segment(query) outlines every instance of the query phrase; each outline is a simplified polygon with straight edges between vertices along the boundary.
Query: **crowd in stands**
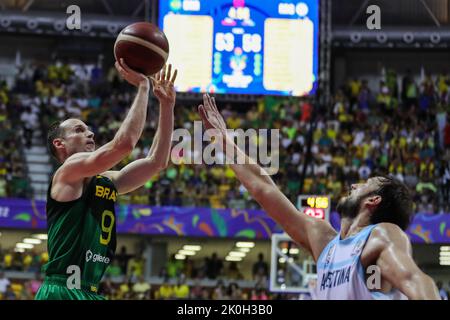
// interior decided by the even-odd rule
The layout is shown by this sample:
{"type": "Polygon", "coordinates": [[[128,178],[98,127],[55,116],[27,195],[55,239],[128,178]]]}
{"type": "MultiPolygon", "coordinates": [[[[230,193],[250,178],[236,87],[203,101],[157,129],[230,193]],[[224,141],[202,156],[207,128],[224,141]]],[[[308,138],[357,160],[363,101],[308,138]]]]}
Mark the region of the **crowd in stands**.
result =
{"type": "MultiPolygon", "coordinates": [[[[188,285],[185,278],[181,277],[174,282],[169,281],[165,281],[159,284],[151,284],[142,277],[133,282],[128,279],[120,282],[114,281],[107,277],[101,283],[98,289],[99,293],[109,300],[148,300],[152,299],[165,300],[183,299],[202,300],[273,300],[278,299],[287,300],[310,299],[309,294],[285,294],[271,293],[265,288],[256,286],[253,288],[241,288],[237,282],[230,282],[226,285],[220,280],[214,285],[210,286],[202,285],[198,280],[188,285]]],[[[30,280],[18,279],[9,279],[2,270],[0,272],[0,300],[30,300],[34,298],[43,280],[42,275],[37,272],[35,278],[30,280]]]]}
{"type": "Polygon", "coordinates": [[[0,81],[0,144],[3,146],[0,149],[0,197],[8,197],[12,196],[23,197],[31,197],[31,191],[27,177],[27,172],[24,163],[21,148],[21,141],[17,133],[17,128],[21,127],[22,123],[16,108],[17,102],[12,94],[5,81],[0,81]]]}
{"type": "MultiPolygon", "coordinates": [[[[242,277],[239,273],[238,265],[233,261],[228,264],[228,270],[224,270],[224,265],[220,258],[215,253],[197,268],[193,268],[192,261],[186,260],[184,261],[169,259],[166,266],[159,276],[159,281],[150,281],[144,278],[144,261],[141,255],[129,255],[122,249],[108,269],[98,289],[98,293],[110,300],[144,300],[157,299],[164,300],[181,299],[204,300],[308,300],[312,298],[308,292],[293,294],[282,294],[268,291],[268,265],[262,254],[258,255],[258,260],[253,264],[252,275],[253,282],[248,285],[239,284],[242,277]],[[205,283],[204,279],[211,282],[205,283]]],[[[22,255],[22,260],[18,259],[19,255],[8,257],[8,252],[4,255],[0,268],[0,300],[29,300],[34,298],[43,280],[43,275],[39,269],[48,257],[43,254],[27,258],[28,255],[22,255]],[[27,271],[34,276],[29,277],[9,278],[4,271],[27,271]]],[[[442,300],[448,300],[449,290],[441,280],[437,282],[442,300]]]]}
{"type": "MultiPolygon", "coordinates": [[[[229,129],[267,128],[280,129],[279,172],[272,177],[294,203],[300,191],[304,171],[303,193],[330,194],[334,205],[350,184],[364,180],[374,174],[390,174],[405,182],[413,192],[417,212],[429,213],[450,212],[450,156],[449,77],[444,73],[434,77],[427,75],[417,82],[409,71],[402,79],[391,69],[381,77],[378,88],[370,87],[367,81],[354,78],[335,90],[331,105],[318,107],[312,99],[264,97],[244,110],[237,105],[226,103],[219,106],[229,129]],[[311,157],[307,156],[308,137],[312,138],[311,157]]],[[[38,126],[44,131],[52,121],[75,117],[83,119],[95,132],[97,145],[102,145],[113,137],[133,99],[134,89],[120,80],[114,67],[105,72],[100,68],[71,67],[63,62],[45,67],[41,65],[23,66],[12,89],[2,86],[0,91],[1,113],[1,127],[13,130],[8,117],[19,109],[26,148],[30,143],[30,133],[38,126]]],[[[155,205],[205,206],[216,208],[258,208],[256,204],[228,166],[224,165],[189,164],[189,159],[199,156],[193,151],[171,156],[181,164],[171,164],[167,169],[147,182],[145,186],[120,198],[121,202],[155,205]]],[[[13,131],[1,130],[7,148],[2,148],[2,161],[0,165],[0,196],[27,196],[20,151],[15,146],[13,131]]],[[[156,131],[158,111],[157,103],[152,99],[145,130],[137,147],[118,167],[122,167],[134,159],[146,156],[156,131]]],[[[175,110],[176,128],[185,128],[193,135],[195,121],[199,121],[196,105],[179,100],[175,110]]],[[[261,143],[261,139],[252,141],[246,143],[261,143]]]]}
{"type": "Polygon", "coordinates": [[[36,273],[34,272],[40,272],[42,267],[48,260],[48,252],[38,252],[34,249],[23,252],[16,252],[12,249],[8,250],[2,250],[0,247],[0,270],[11,271],[20,271],[36,273]]]}
{"type": "Polygon", "coordinates": [[[241,288],[237,282],[229,281],[227,285],[221,280],[218,280],[216,284],[212,286],[208,286],[202,285],[198,279],[188,286],[185,277],[181,276],[174,282],[168,281],[167,279],[160,284],[152,286],[142,278],[138,279],[135,283],[129,282],[125,282],[118,284],[113,284],[110,279],[106,279],[100,286],[100,292],[109,299],[114,300],[118,299],[122,300],[135,299],[139,300],[154,299],[166,300],[179,299],[208,300],[260,300],[285,299],[289,296],[269,293],[267,289],[259,286],[252,288],[241,288]]]}
{"type": "MultiPolygon", "coordinates": [[[[284,299],[288,297],[268,293],[268,285],[269,267],[262,254],[258,254],[258,260],[253,264],[251,279],[244,279],[237,262],[227,262],[227,268],[216,252],[202,261],[182,260],[175,260],[173,254],[158,276],[161,281],[157,284],[151,284],[144,279],[145,260],[141,254],[132,255],[127,253],[125,247],[122,247],[108,268],[98,289],[100,293],[109,299],[223,299],[264,300],[276,298],[284,299]],[[253,280],[253,285],[244,288],[239,285],[239,280],[253,280]],[[205,285],[204,280],[213,281],[205,285]]],[[[0,299],[33,299],[43,279],[42,267],[48,260],[47,252],[39,253],[33,251],[22,253],[7,250],[0,252],[0,299]],[[33,275],[32,279],[8,279],[4,272],[22,271],[33,275]]]]}
{"type": "MultiPolygon", "coordinates": [[[[245,109],[240,104],[218,103],[229,129],[270,128],[280,130],[279,171],[273,178],[294,204],[301,188],[305,194],[330,194],[334,205],[350,184],[364,180],[375,174],[390,174],[405,182],[413,193],[417,212],[426,213],[450,212],[450,78],[445,72],[436,76],[424,75],[418,81],[410,72],[400,75],[389,69],[380,78],[379,84],[371,87],[365,79],[353,78],[336,90],[329,105],[319,107],[312,98],[285,98],[263,97],[245,109]],[[311,154],[306,153],[311,138],[311,154]],[[303,171],[306,176],[301,186],[303,171]]],[[[23,152],[32,145],[33,131],[43,131],[54,121],[74,117],[84,120],[95,131],[96,145],[102,145],[112,138],[132,102],[135,89],[120,80],[114,68],[106,70],[96,67],[70,66],[66,63],[25,65],[20,68],[13,85],[0,83],[0,197],[32,197],[23,152]]],[[[109,298],[178,298],[187,296],[194,299],[221,297],[274,298],[265,291],[266,285],[244,290],[236,285],[243,277],[236,262],[227,264],[213,256],[202,262],[170,259],[159,276],[165,280],[161,286],[151,286],[143,280],[144,261],[141,255],[131,257],[120,251],[108,269],[102,289],[109,298]],[[219,282],[214,288],[193,284],[186,289],[186,279],[211,279],[219,282]],[[118,284],[112,281],[116,276],[125,276],[127,280],[118,284]],[[232,281],[227,286],[222,283],[223,278],[232,281]]],[[[205,206],[215,208],[259,208],[228,166],[224,165],[189,164],[189,158],[199,156],[193,151],[171,155],[182,164],[171,163],[167,169],[147,182],[145,186],[129,194],[119,197],[120,202],[153,205],[205,206]]],[[[11,251],[1,253],[1,270],[38,273],[48,256],[32,252],[24,254],[11,251]]],[[[147,155],[157,128],[158,112],[156,101],[151,99],[145,130],[137,147],[118,167],[122,167],[133,160],[147,155]]],[[[194,134],[194,121],[200,121],[195,104],[180,99],[175,109],[176,128],[183,128],[194,134]]],[[[19,286],[7,285],[0,273],[0,293],[4,299],[12,294],[30,297],[40,277],[19,286]]],[[[257,272],[263,280],[267,271],[262,261],[257,272]]],[[[258,140],[246,143],[262,143],[258,140]]]]}
{"type": "MultiPolygon", "coordinates": [[[[252,280],[262,287],[266,287],[269,275],[269,267],[261,252],[258,256],[258,260],[253,263],[251,276],[245,278],[241,271],[239,263],[234,261],[225,262],[219,257],[217,253],[213,253],[210,257],[205,257],[202,259],[192,259],[188,256],[183,260],[176,259],[175,254],[170,255],[167,260],[164,267],[159,271],[158,277],[169,281],[173,281],[177,279],[184,278],[190,280],[227,280],[229,281],[252,280]]],[[[125,276],[133,283],[144,275],[145,260],[142,254],[130,255],[126,253],[125,247],[122,247],[120,251],[115,256],[105,273],[105,277],[115,278],[125,276]]]]}

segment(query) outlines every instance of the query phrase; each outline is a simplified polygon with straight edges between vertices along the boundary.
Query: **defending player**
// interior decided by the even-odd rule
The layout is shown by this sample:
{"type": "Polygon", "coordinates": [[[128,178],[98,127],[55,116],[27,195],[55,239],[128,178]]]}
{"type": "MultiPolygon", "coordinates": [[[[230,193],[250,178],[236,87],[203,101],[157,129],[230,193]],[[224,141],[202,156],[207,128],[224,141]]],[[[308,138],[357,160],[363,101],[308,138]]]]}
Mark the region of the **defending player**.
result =
{"type": "Polygon", "coordinates": [[[82,120],[70,119],[52,124],[48,132],[48,145],[52,154],[61,164],[54,174],[48,190],[47,203],[48,245],[49,261],[45,266],[46,277],[36,296],[36,299],[87,299],[92,300],[103,299],[97,292],[98,285],[116,249],[116,221],[114,207],[118,195],[137,189],[168,164],[173,128],[173,112],[176,95],[174,86],[177,70],[172,76],[171,65],[166,72],[166,67],[152,79],[153,91],[160,103],[159,123],[155,138],[147,157],[132,162],[119,171],[108,171],[131,153],[143,132],[147,111],[149,87],[149,78],[128,68],[123,61],[116,63],[116,68],[124,79],[139,89],[129,112],[112,140],[96,150],[94,140],[94,135],[82,120]]]}
{"type": "Polygon", "coordinates": [[[391,177],[374,177],[362,184],[352,185],[349,195],[340,199],[337,209],[341,216],[341,230],[338,234],[328,222],[311,217],[305,214],[301,214],[279,189],[268,175],[261,175],[262,168],[244,154],[227,134],[225,122],[217,109],[214,99],[205,94],[204,104],[199,106],[199,112],[207,129],[216,129],[214,134],[225,151],[246,159],[246,164],[232,164],[231,168],[253,197],[263,208],[291,237],[295,241],[311,253],[317,265],[318,277],[316,299],[401,299],[405,296],[410,299],[439,299],[439,295],[433,280],[419,269],[412,258],[411,245],[408,237],[404,232],[408,226],[413,213],[411,196],[406,186],[391,177]],[[366,284],[367,270],[371,265],[373,269],[380,271],[380,289],[369,290],[366,284]]]}

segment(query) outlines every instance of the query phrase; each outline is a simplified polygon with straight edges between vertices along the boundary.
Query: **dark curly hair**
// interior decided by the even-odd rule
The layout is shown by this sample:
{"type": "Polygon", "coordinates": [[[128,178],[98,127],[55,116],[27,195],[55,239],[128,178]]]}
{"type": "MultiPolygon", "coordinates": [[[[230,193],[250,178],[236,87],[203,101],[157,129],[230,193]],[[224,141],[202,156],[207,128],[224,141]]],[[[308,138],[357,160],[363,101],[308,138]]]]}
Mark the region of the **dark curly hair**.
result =
{"type": "Polygon", "coordinates": [[[371,224],[375,224],[385,222],[396,224],[398,226],[403,230],[406,230],[412,220],[413,214],[413,202],[411,192],[405,184],[398,180],[390,176],[379,176],[380,186],[373,194],[381,196],[381,202],[374,211],[371,216],[371,224]]]}

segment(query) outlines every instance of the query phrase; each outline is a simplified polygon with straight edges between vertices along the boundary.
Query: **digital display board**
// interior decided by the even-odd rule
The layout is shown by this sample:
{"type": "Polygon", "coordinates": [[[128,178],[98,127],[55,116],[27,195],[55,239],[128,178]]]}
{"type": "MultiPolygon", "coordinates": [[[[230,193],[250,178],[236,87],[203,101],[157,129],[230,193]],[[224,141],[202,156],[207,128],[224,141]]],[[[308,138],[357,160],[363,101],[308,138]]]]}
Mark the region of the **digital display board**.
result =
{"type": "Polygon", "coordinates": [[[167,36],[170,46],[169,61],[179,70],[176,86],[177,91],[186,92],[287,95],[300,96],[314,93],[317,84],[318,66],[318,46],[319,0],[165,0],[159,2],[159,26],[167,36]]]}
{"type": "Polygon", "coordinates": [[[329,196],[304,195],[298,196],[298,201],[297,206],[300,211],[310,216],[324,220],[329,220],[330,206],[331,205],[329,196]]]}

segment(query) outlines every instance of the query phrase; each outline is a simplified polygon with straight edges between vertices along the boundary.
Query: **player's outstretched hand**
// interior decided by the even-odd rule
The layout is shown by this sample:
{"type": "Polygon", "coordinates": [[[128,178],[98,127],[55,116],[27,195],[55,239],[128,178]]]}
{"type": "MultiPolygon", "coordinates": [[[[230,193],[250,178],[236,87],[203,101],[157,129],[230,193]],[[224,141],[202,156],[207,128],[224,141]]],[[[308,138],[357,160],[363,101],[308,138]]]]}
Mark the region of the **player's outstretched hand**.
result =
{"type": "Polygon", "coordinates": [[[141,73],[138,72],[133,70],[126,64],[122,58],[120,60],[115,62],[115,66],[122,78],[132,85],[137,87],[141,85],[145,85],[149,88],[149,81],[147,77],[141,73]]]}
{"type": "Polygon", "coordinates": [[[177,75],[177,70],[176,68],[172,75],[172,66],[170,63],[168,66],[164,66],[161,71],[150,78],[153,86],[153,92],[156,97],[163,106],[167,105],[173,107],[175,104],[176,96],[176,92],[174,87],[174,83],[176,79],[177,75]]]}
{"type": "Polygon", "coordinates": [[[224,120],[222,116],[218,110],[216,104],[215,99],[210,97],[209,94],[203,94],[203,105],[199,105],[198,110],[204,124],[207,129],[215,129],[219,131],[224,134],[226,133],[226,125],[224,120]]]}

